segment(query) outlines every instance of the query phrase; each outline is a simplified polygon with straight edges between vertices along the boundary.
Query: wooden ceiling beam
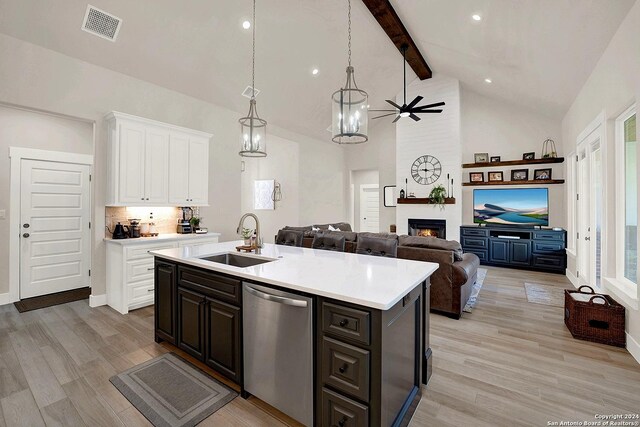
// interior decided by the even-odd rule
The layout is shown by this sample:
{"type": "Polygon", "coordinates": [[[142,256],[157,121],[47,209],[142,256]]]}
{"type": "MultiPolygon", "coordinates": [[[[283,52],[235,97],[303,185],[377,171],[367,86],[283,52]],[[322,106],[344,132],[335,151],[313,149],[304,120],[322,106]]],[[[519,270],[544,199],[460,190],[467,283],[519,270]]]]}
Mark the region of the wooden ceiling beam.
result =
{"type": "Polygon", "coordinates": [[[401,47],[406,44],[408,48],[406,56],[407,62],[411,67],[421,81],[432,77],[432,71],[394,9],[388,0],[362,0],[371,13],[388,36],[401,53],[401,47]]]}

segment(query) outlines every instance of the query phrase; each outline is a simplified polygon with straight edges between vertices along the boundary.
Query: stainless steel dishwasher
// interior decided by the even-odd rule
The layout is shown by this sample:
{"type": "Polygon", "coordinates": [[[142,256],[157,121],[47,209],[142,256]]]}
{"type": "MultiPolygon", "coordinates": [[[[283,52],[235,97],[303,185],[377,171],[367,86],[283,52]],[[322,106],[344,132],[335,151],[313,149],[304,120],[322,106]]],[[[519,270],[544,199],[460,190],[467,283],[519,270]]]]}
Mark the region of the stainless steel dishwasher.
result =
{"type": "Polygon", "coordinates": [[[269,404],[307,426],[313,426],[313,363],[312,298],[248,283],[243,283],[243,331],[244,353],[244,386],[246,391],[269,404]]]}

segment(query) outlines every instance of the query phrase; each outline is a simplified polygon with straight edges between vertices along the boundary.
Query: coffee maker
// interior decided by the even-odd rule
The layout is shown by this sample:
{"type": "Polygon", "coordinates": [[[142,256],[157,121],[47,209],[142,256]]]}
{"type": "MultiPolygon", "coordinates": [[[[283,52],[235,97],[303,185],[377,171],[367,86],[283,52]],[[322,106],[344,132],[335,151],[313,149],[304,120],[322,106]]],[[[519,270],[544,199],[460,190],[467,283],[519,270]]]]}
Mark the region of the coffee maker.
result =
{"type": "Polygon", "coordinates": [[[128,219],[128,220],[130,224],[128,228],[128,233],[130,238],[140,238],[141,236],[140,219],[128,219]]]}
{"type": "Polygon", "coordinates": [[[182,218],[177,219],[177,234],[190,234],[193,232],[190,220],[193,216],[193,211],[191,207],[181,207],[182,211],[182,218]]]}

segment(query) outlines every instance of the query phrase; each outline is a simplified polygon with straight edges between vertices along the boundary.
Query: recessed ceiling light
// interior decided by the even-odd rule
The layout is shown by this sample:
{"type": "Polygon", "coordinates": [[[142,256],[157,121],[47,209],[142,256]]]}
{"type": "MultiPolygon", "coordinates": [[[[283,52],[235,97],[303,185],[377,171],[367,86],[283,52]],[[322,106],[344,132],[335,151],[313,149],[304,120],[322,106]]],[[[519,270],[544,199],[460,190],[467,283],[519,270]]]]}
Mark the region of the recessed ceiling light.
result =
{"type": "Polygon", "coordinates": [[[312,75],[314,75],[314,76],[318,74],[319,72],[320,71],[316,68],[315,67],[312,71],[312,75]]]}
{"type": "Polygon", "coordinates": [[[492,83],[492,79],[490,78],[486,78],[484,79],[485,83],[490,84],[492,83]]]}
{"type": "Polygon", "coordinates": [[[250,21],[245,20],[242,24],[242,26],[244,29],[248,29],[252,26],[251,25],[250,21]]]}
{"type": "Polygon", "coordinates": [[[481,21],[482,19],[482,17],[478,14],[474,14],[473,16],[472,14],[472,19],[475,21],[481,21]]]}

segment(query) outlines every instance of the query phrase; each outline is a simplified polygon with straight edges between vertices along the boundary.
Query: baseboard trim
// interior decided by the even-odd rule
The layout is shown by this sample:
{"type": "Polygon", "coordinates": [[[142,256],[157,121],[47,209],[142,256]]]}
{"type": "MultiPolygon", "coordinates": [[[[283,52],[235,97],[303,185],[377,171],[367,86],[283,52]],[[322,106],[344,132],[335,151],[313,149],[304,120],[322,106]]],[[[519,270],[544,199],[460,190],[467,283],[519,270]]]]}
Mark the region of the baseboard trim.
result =
{"type": "Polygon", "coordinates": [[[107,298],[106,294],[103,294],[99,295],[90,295],[89,300],[89,306],[93,308],[94,307],[102,306],[107,304],[107,298]]]}
{"type": "Polygon", "coordinates": [[[3,305],[9,304],[13,302],[11,298],[11,296],[9,292],[7,293],[0,294],[0,306],[3,305]]]}
{"type": "Polygon", "coordinates": [[[575,288],[578,288],[579,284],[579,281],[577,277],[568,269],[566,271],[566,276],[570,282],[574,285],[575,288]]]}
{"type": "Polygon", "coordinates": [[[626,347],[629,352],[635,359],[639,364],[640,362],[640,345],[627,331],[626,333],[626,338],[627,342],[626,347]]]}

